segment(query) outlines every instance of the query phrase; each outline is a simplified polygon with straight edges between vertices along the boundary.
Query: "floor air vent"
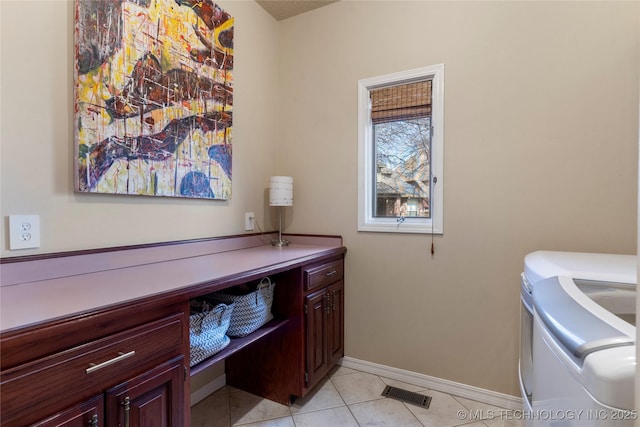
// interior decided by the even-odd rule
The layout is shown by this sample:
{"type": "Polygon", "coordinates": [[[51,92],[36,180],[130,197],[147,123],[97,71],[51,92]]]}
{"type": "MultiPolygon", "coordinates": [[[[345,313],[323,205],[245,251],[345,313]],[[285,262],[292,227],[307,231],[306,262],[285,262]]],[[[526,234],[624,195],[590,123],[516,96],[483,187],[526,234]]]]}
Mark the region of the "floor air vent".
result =
{"type": "Polygon", "coordinates": [[[428,396],[391,386],[386,386],[383,392],[382,391],[382,396],[395,399],[401,401],[419,406],[428,409],[432,398],[428,396]]]}

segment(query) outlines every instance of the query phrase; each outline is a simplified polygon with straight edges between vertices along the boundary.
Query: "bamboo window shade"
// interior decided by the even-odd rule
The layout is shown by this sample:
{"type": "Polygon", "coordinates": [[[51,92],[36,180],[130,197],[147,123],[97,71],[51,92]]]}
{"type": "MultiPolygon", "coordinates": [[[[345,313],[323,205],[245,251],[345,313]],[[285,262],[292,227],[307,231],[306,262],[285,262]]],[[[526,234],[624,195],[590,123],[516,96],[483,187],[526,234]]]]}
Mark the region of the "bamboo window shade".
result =
{"type": "Polygon", "coordinates": [[[371,108],[371,119],[374,124],[427,116],[431,114],[432,94],[432,80],[421,81],[394,86],[370,90],[371,108]]]}

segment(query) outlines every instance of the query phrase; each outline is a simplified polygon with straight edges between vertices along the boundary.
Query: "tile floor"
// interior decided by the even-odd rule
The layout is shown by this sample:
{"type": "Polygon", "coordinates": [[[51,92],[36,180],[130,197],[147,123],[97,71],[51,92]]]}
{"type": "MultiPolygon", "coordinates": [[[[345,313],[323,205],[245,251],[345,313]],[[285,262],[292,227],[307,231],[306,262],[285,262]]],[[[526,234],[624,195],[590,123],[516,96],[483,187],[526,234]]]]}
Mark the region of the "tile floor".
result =
{"type": "Polygon", "coordinates": [[[522,421],[517,419],[518,412],[505,410],[475,401],[423,388],[343,367],[337,367],[304,399],[298,399],[290,406],[282,405],[228,386],[223,387],[193,407],[191,427],[226,427],[233,426],[256,427],[356,427],[360,426],[419,427],[467,426],[472,427],[522,427],[522,421]],[[433,397],[428,410],[423,408],[380,396],[386,384],[433,397]]]}

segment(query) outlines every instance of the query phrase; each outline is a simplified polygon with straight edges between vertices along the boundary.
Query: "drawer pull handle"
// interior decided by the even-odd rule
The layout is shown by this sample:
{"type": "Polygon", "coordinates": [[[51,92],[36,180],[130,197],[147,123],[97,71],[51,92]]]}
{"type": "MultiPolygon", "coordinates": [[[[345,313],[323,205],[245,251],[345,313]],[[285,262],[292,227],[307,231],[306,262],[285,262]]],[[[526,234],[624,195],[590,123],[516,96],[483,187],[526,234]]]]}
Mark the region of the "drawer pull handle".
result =
{"type": "Polygon", "coordinates": [[[89,422],[89,427],[98,427],[98,415],[96,414],[94,414],[89,422]]]}
{"type": "Polygon", "coordinates": [[[94,364],[92,362],[86,370],[86,373],[89,374],[103,368],[135,355],[135,351],[131,351],[126,353],[119,352],[119,356],[101,363],[99,364],[94,364]]]}
{"type": "Polygon", "coordinates": [[[326,275],[324,276],[329,277],[337,273],[337,271],[335,270],[333,270],[324,274],[326,275]]]}

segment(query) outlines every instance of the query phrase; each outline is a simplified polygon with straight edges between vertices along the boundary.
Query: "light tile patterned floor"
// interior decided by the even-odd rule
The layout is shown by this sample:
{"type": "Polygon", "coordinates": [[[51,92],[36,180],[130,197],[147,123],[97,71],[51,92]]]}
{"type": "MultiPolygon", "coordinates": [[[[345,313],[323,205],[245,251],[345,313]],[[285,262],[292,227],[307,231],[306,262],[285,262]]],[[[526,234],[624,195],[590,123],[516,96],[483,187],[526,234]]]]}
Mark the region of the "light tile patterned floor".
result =
{"type": "Polygon", "coordinates": [[[452,426],[485,427],[521,427],[523,422],[512,419],[511,412],[478,402],[419,387],[347,368],[337,367],[304,399],[299,399],[289,407],[261,398],[231,387],[224,387],[192,407],[192,427],[228,427],[233,426],[256,427],[411,427],[437,427],[452,426]],[[380,396],[386,384],[427,395],[433,397],[429,409],[423,408],[380,396]]]}

